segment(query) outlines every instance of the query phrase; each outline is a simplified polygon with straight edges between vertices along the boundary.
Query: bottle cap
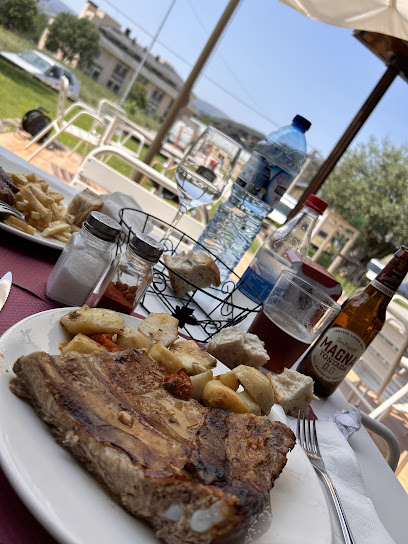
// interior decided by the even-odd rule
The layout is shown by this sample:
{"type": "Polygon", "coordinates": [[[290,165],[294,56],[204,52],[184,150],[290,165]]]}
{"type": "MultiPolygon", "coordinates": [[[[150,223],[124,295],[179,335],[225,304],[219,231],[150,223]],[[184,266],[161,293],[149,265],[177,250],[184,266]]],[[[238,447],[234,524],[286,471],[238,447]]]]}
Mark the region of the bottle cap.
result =
{"type": "Polygon", "coordinates": [[[142,233],[136,233],[129,244],[129,248],[135,252],[139,256],[151,262],[156,263],[159,259],[163,252],[164,248],[163,244],[162,244],[151,237],[142,233]]]}
{"type": "Polygon", "coordinates": [[[304,204],[306,206],[320,215],[322,215],[326,209],[328,205],[329,204],[315,195],[309,195],[304,204]]]}
{"type": "Polygon", "coordinates": [[[296,115],[291,123],[294,124],[304,132],[305,132],[310,128],[311,124],[311,122],[305,118],[299,115],[296,115]]]}
{"type": "Polygon", "coordinates": [[[120,235],[122,231],[121,227],[117,221],[110,217],[102,213],[96,211],[92,211],[88,216],[84,224],[91,233],[97,237],[103,240],[112,242],[116,242],[120,235]]]}

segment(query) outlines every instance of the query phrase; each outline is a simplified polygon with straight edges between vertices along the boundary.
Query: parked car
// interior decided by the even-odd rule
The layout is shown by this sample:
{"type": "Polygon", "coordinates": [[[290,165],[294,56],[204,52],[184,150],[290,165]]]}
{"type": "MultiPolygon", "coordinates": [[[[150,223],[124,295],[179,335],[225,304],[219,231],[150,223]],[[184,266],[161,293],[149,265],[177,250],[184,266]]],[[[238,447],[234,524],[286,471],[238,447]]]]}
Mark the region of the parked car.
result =
{"type": "Polygon", "coordinates": [[[15,53],[0,51],[0,57],[11,63],[47,85],[55,90],[59,90],[61,77],[64,75],[68,78],[69,84],[68,95],[70,99],[77,100],[79,96],[80,88],[79,82],[73,73],[64,66],[41,52],[34,50],[15,53]]]}

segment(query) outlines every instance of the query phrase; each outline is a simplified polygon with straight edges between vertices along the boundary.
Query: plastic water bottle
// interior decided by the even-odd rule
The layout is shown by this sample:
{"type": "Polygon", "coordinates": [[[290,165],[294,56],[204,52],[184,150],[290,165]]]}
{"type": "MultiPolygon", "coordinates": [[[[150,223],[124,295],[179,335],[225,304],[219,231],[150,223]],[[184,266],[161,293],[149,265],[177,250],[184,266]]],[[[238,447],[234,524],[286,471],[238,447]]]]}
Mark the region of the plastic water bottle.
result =
{"type": "Polygon", "coordinates": [[[258,250],[251,263],[242,276],[243,283],[238,285],[239,291],[251,300],[256,301],[253,291],[264,301],[265,301],[275,284],[282,270],[296,266],[307,257],[312,233],[317,220],[327,207],[327,203],[323,200],[314,195],[310,195],[305,202],[300,212],[291,220],[270,234],[258,250]]]}
{"type": "MultiPolygon", "coordinates": [[[[259,231],[263,220],[273,209],[279,201],[292,181],[300,171],[306,155],[306,146],[305,133],[310,127],[312,123],[297,114],[291,124],[271,133],[263,140],[258,143],[253,153],[233,185],[231,195],[228,200],[220,205],[199,239],[199,243],[219,258],[225,267],[217,263],[220,269],[221,281],[226,280],[251,244],[259,231]]],[[[199,244],[193,249],[202,249],[199,244]]]]}

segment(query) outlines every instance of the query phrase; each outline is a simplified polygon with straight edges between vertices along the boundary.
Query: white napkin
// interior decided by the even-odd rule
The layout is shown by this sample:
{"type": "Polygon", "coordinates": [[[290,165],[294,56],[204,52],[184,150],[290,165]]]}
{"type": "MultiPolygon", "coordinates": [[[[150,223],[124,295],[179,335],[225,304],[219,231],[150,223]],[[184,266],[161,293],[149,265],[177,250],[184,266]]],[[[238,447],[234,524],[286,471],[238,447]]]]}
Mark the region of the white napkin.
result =
{"type": "MultiPolygon", "coordinates": [[[[352,533],[357,544],[396,544],[381,522],[376,512],[373,504],[366,491],[358,462],[351,446],[333,421],[316,421],[316,427],[320,450],[328,473],[332,480],[337,490],[352,533]]],[[[327,491],[327,495],[333,530],[333,544],[345,544],[335,510],[327,491]]],[[[276,405],[272,408],[282,420],[286,422],[296,434],[297,420],[291,417],[287,418],[280,406],[276,405]]]]}
{"type": "MultiPolygon", "coordinates": [[[[120,218],[119,213],[122,208],[132,208],[138,210],[142,210],[135,200],[132,196],[119,192],[114,192],[105,195],[101,195],[102,200],[104,201],[104,205],[100,212],[104,213],[119,222],[120,218]]],[[[151,231],[152,227],[150,223],[145,224],[145,215],[129,210],[124,212],[123,219],[126,223],[132,229],[133,233],[139,232],[143,232],[147,233],[151,231]]],[[[128,234],[126,227],[123,224],[123,231],[128,234]]]]}

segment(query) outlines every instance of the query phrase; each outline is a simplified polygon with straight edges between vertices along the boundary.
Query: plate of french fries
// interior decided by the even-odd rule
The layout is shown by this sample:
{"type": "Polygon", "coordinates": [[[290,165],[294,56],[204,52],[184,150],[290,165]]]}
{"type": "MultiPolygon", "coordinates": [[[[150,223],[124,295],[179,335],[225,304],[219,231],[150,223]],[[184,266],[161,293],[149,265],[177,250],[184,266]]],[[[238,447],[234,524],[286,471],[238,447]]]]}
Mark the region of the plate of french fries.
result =
{"type": "Polygon", "coordinates": [[[55,179],[45,179],[34,173],[16,173],[8,171],[8,173],[19,190],[15,195],[16,199],[15,208],[25,217],[25,221],[12,216],[0,223],[0,228],[42,245],[58,249],[63,249],[73,233],[81,230],[73,222],[75,217],[67,212],[67,206],[77,191],[69,186],[55,179]]]}

